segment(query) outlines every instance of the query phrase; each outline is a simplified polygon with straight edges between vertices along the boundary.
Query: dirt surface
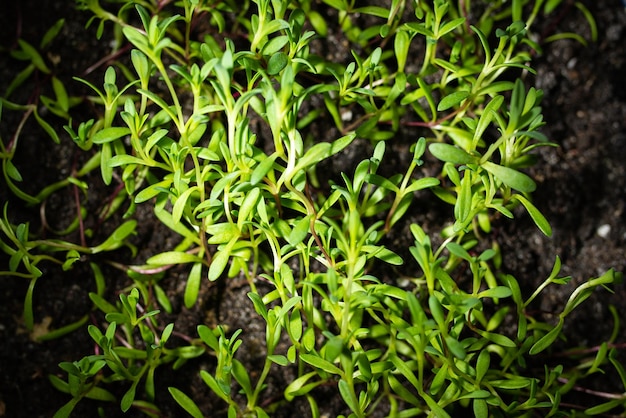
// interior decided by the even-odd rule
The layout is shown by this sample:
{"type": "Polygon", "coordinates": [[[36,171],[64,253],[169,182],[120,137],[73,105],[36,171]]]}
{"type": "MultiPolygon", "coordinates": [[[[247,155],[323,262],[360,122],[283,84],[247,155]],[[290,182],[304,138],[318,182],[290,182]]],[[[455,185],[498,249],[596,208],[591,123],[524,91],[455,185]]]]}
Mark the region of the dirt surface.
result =
{"type": "MultiPolygon", "coordinates": [[[[585,47],[569,39],[548,44],[534,63],[537,75],[527,75],[526,82],[544,90],[545,134],[560,147],[540,150],[538,163],[531,171],[539,186],[534,201],[550,221],[555,232],[551,238],[544,237],[521,212],[522,221],[497,221],[494,233],[503,249],[505,271],[515,275],[527,293],[547,277],[558,254],[563,262],[562,275],[572,275],[571,285],[548,289],[535,308],[550,315],[561,310],[573,286],[612,267],[626,272],[626,86],[625,82],[626,12],[618,0],[586,3],[598,22],[598,41],[585,47]]],[[[69,399],[50,385],[47,375],[60,373],[58,362],[76,360],[93,351],[93,343],[84,328],[65,338],[43,343],[33,342],[20,320],[23,299],[28,283],[15,278],[0,276],[0,417],[49,417],[69,399]]],[[[87,69],[107,53],[108,47],[96,41],[92,30],[83,32],[86,15],[72,10],[72,2],[31,1],[5,2],[0,7],[0,45],[8,48],[20,36],[35,45],[48,27],[59,17],[67,17],[65,29],[49,50],[57,63],[56,73],[65,81],[87,69]]],[[[232,329],[244,328],[246,343],[238,353],[250,371],[263,361],[264,329],[246,296],[247,283],[234,280],[203,288],[199,303],[191,311],[183,307],[180,295],[184,286],[184,271],[170,271],[162,281],[174,304],[171,319],[181,334],[195,335],[195,325],[225,323],[232,329]]],[[[43,326],[50,317],[52,328],[69,323],[90,312],[92,324],[103,320],[90,311],[88,294],[95,286],[88,263],[79,263],[69,273],[50,265],[37,285],[35,296],[35,322],[43,326]]],[[[55,146],[36,128],[24,132],[16,162],[22,166],[25,182],[47,183],[63,178],[85,158],[64,134],[61,145],[55,146]]],[[[566,333],[572,345],[592,347],[609,337],[613,324],[608,306],[613,303],[624,319],[626,312],[626,289],[619,285],[613,294],[599,291],[566,322],[566,333]]],[[[223,406],[198,377],[198,370],[214,368],[213,359],[205,357],[188,363],[175,373],[167,366],[158,371],[167,382],[156,388],[164,417],[182,416],[180,408],[173,403],[165,387],[176,386],[197,400],[201,407],[216,417],[227,416],[223,406]]],[[[151,210],[141,207],[135,215],[141,226],[133,242],[139,249],[140,259],[170,245],[176,237],[153,220],[151,210]]],[[[74,196],[69,190],[47,203],[45,220],[59,230],[72,215],[74,196]]],[[[585,20],[577,9],[570,5],[553,21],[542,23],[546,30],[574,30],[588,37],[585,20]]],[[[432,202],[432,197],[424,197],[408,220],[416,220],[433,230],[442,223],[439,211],[452,209],[432,202]]],[[[103,185],[97,171],[87,179],[91,184],[86,205],[94,214],[116,191],[103,185]]],[[[30,222],[33,230],[41,226],[41,212],[10,199],[12,222],[30,222]]],[[[116,292],[129,284],[123,273],[105,266],[110,301],[115,299],[116,292]]],[[[271,402],[292,378],[288,369],[268,382],[267,401],[271,402]]],[[[4,91],[6,84],[20,67],[3,64],[11,62],[5,54],[0,55],[0,91],[4,91]]],[[[303,401],[281,407],[273,416],[309,416],[307,405],[303,401]]],[[[86,219],[94,228],[94,243],[118,224],[118,217],[96,225],[95,215],[86,219]]],[[[588,386],[621,394],[625,390],[609,375],[606,380],[589,382],[588,386]]],[[[411,245],[408,227],[389,238],[391,247],[406,248],[411,245]]],[[[340,168],[353,166],[365,156],[358,147],[347,150],[340,168]]],[[[4,112],[0,133],[6,139],[19,120],[4,112]]],[[[332,416],[349,412],[340,408],[340,399],[323,404],[322,413],[332,416]]],[[[96,404],[86,401],[79,405],[75,416],[96,416],[96,404]]],[[[122,416],[117,404],[104,405],[104,417],[122,416]]],[[[115,254],[120,262],[131,261],[130,251],[122,249],[115,254]]],[[[404,161],[390,161],[380,171],[393,170],[404,161]]],[[[617,342],[626,353],[623,324],[617,342]]],[[[0,182],[1,202],[9,195],[5,185],[0,182]]],[[[143,416],[139,411],[132,411],[124,416],[143,416]]],[[[325,387],[316,392],[323,400],[325,387]]],[[[0,254],[0,263],[7,263],[6,257],[0,254]]],[[[546,363],[558,361],[544,358],[546,363]]]]}

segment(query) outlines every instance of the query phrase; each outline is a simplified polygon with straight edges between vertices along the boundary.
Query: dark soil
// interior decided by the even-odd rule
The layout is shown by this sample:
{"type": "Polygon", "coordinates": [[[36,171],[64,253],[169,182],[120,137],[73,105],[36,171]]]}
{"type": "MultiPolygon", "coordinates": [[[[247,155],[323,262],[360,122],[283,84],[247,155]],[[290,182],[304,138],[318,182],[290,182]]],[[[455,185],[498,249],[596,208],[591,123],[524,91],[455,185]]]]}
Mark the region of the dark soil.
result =
{"type": "MultiPolygon", "coordinates": [[[[554,236],[546,239],[521,211],[519,221],[498,220],[494,233],[503,249],[505,271],[514,275],[527,293],[547,277],[558,254],[563,262],[562,275],[572,275],[570,285],[548,288],[535,308],[547,314],[560,312],[574,286],[611,268],[626,272],[626,88],[625,77],[626,12],[619,1],[585,2],[598,22],[598,41],[585,46],[568,39],[548,44],[534,63],[537,75],[527,75],[526,82],[544,90],[545,134],[560,147],[542,149],[532,173],[538,184],[534,202],[552,223],[554,236]]],[[[62,375],[58,362],[77,360],[93,351],[93,343],[84,327],[70,336],[43,343],[34,342],[21,321],[22,305],[28,282],[0,275],[0,417],[51,417],[69,398],[52,387],[47,375],[62,375]]],[[[70,82],[71,75],[81,75],[108,52],[107,44],[96,40],[93,30],[83,31],[86,15],[72,10],[73,2],[23,0],[19,2],[4,2],[0,8],[0,45],[11,48],[19,36],[36,45],[46,29],[60,17],[68,18],[64,30],[50,49],[50,57],[57,63],[56,74],[76,90],[73,94],[83,94],[82,86],[70,82]]],[[[194,309],[184,309],[181,299],[185,271],[170,270],[162,282],[174,305],[168,320],[175,322],[177,332],[194,336],[197,324],[227,324],[232,329],[244,328],[246,344],[239,350],[240,358],[251,371],[263,362],[264,328],[247,297],[247,282],[234,280],[203,287],[200,301],[194,309]]],[[[90,313],[90,323],[100,323],[103,319],[91,311],[87,293],[95,289],[92,271],[84,261],[67,273],[50,264],[35,290],[35,322],[41,327],[57,328],[90,313]]],[[[24,131],[17,161],[34,194],[39,187],[65,177],[86,158],[64,134],[61,145],[54,145],[37,127],[24,131]]],[[[565,324],[570,346],[592,347],[609,338],[614,325],[608,306],[614,304],[623,319],[626,312],[626,288],[617,286],[614,294],[599,292],[573,314],[565,324]]],[[[166,386],[176,386],[194,398],[212,416],[227,416],[223,404],[213,396],[198,376],[199,370],[215,367],[212,358],[191,361],[174,373],[168,365],[162,369],[156,395],[164,417],[182,416],[182,412],[167,393],[166,386]]],[[[140,260],[175,244],[176,237],[155,221],[150,210],[140,207],[135,215],[141,225],[133,242],[139,249],[140,260]]],[[[98,243],[120,222],[119,216],[99,223],[97,213],[116,192],[115,187],[104,187],[97,171],[87,179],[91,185],[85,205],[90,210],[84,222],[95,231],[91,242],[98,243]]],[[[56,229],[62,229],[75,214],[74,193],[69,188],[46,203],[45,220],[56,229]]],[[[9,201],[11,222],[30,222],[33,232],[42,226],[41,212],[11,197],[4,183],[0,182],[1,202],[9,201]]],[[[547,31],[570,30],[587,35],[587,24],[577,8],[566,5],[556,20],[542,23],[547,31]]],[[[439,225],[448,215],[437,212],[442,208],[426,201],[410,216],[427,227],[439,225]]],[[[116,292],[128,285],[125,274],[103,264],[110,300],[116,300],[116,292]]],[[[0,57],[0,86],[2,92],[20,67],[4,53],[0,57]]],[[[581,382],[585,387],[617,393],[625,391],[611,373],[602,381],[581,382]]],[[[270,380],[266,398],[279,397],[292,376],[279,375],[270,380]]],[[[307,405],[295,402],[275,412],[274,416],[309,416],[307,405]]],[[[11,136],[20,117],[4,112],[0,129],[3,140],[11,136]]],[[[340,401],[322,402],[322,413],[332,416],[347,412],[340,401]]],[[[363,157],[358,149],[348,150],[340,166],[351,167],[363,157]]],[[[78,408],[75,416],[96,416],[96,404],[85,400],[78,408]]],[[[389,238],[393,246],[406,248],[411,244],[409,232],[389,238]]],[[[104,405],[104,417],[122,416],[117,404],[104,405]]],[[[623,324],[616,340],[624,361],[626,344],[623,324]]],[[[119,262],[131,261],[130,251],[124,248],[114,254],[119,262]]],[[[395,165],[404,162],[390,160],[381,170],[396,170],[395,165]]],[[[598,398],[579,397],[577,403],[599,403],[598,398]]],[[[28,85],[21,98],[26,101],[36,86],[28,85]]],[[[559,359],[544,358],[537,360],[557,364],[559,359]]],[[[143,416],[140,412],[131,410],[126,416],[143,416]]],[[[8,263],[2,253],[0,263],[8,263]]],[[[323,387],[317,394],[324,399],[323,387]]]]}

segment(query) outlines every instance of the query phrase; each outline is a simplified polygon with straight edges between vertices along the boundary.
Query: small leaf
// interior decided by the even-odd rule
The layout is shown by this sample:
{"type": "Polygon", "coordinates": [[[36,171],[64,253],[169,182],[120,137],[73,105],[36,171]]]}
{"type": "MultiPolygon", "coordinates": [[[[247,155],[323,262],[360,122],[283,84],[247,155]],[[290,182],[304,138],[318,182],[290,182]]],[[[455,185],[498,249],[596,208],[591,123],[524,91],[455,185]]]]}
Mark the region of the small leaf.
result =
{"type": "Polygon", "coordinates": [[[434,294],[429,297],[428,303],[431,313],[437,324],[441,328],[446,328],[445,319],[443,308],[440,302],[434,294]]]}
{"type": "Polygon", "coordinates": [[[477,297],[483,298],[487,297],[492,298],[505,298],[511,296],[512,292],[510,288],[505,286],[499,286],[492,288],[479,293],[477,297]]]}
{"type": "Polygon", "coordinates": [[[274,363],[281,366],[288,366],[289,364],[289,360],[283,355],[271,355],[267,357],[269,358],[268,359],[274,363]]]}
{"type": "Polygon", "coordinates": [[[137,379],[124,395],[121,401],[120,406],[123,412],[127,412],[130,408],[135,398],[136,386],[139,381],[137,379]]]}
{"type": "Polygon", "coordinates": [[[96,144],[101,144],[111,142],[122,137],[130,134],[131,130],[126,127],[108,127],[110,128],[105,128],[97,132],[92,138],[92,142],[96,144]]]}
{"type": "Polygon", "coordinates": [[[154,265],[160,265],[164,266],[176,264],[197,263],[201,261],[197,255],[192,254],[180,251],[168,251],[161,253],[157,254],[151,257],[147,260],[147,264],[154,265]]]}
{"type": "Polygon", "coordinates": [[[492,380],[488,383],[493,386],[497,388],[509,390],[522,389],[527,387],[531,385],[531,378],[526,378],[518,377],[520,378],[512,377],[510,379],[492,380]]]}
{"type": "Polygon", "coordinates": [[[486,401],[483,399],[477,398],[473,400],[473,410],[475,418],[488,418],[489,414],[488,405],[486,401]]]}
{"type": "Polygon", "coordinates": [[[184,393],[178,389],[174,387],[168,387],[168,390],[176,402],[188,413],[194,418],[203,418],[204,416],[196,404],[184,393]]]}
{"type": "Polygon", "coordinates": [[[437,107],[437,111],[443,111],[455,106],[460,103],[468,97],[470,93],[466,91],[456,91],[444,97],[440,102],[437,107]]]}
{"type": "Polygon", "coordinates": [[[310,216],[306,216],[301,219],[297,221],[287,238],[288,243],[293,246],[295,246],[300,243],[305,239],[309,232],[311,222],[310,220],[310,216]]]}
{"type": "Polygon", "coordinates": [[[536,184],[529,176],[511,168],[495,164],[489,161],[485,161],[482,165],[483,168],[492,174],[506,185],[521,192],[533,192],[536,188],[536,184]]]}
{"type": "Polygon", "coordinates": [[[193,307],[197,301],[201,282],[202,263],[195,263],[192,267],[190,271],[187,279],[187,283],[185,287],[184,297],[184,301],[185,307],[189,308],[193,307]]]}
{"type": "Polygon", "coordinates": [[[208,346],[215,351],[219,351],[219,343],[217,338],[211,329],[205,325],[198,325],[197,330],[198,334],[204,343],[208,346]]]}
{"type": "Polygon", "coordinates": [[[300,356],[303,361],[315,367],[323,370],[326,372],[337,375],[341,375],[343,371],[336,366],[330,362],[316,355],[310,354],[305,353],[300,356]]]}
{"type": "Polygon", "coordinates": [[[284,391],[285,399],[289,401],[293,400],[295,397],[304,395],[308,393],[323,382],[323,380],[311,383],[308,383],[310,379],[319,376],[317,372],[313,371],[299,377],[290,383],[284,391]]]}
{"type": "Polygon", "coordinates": [[[23,179],[21,175],[16,167],[11,160],[7,159],[5,161],[5,169],[8,176],[12,179],[16,181],[21,182],[23,179]]]}
{"type": "Polygon", "coordinates": [[[476,367],[476,383],[478,386],[489,369],[490,361],[490,354],[488,350],[484,349],[480,353],[477,360],[476,367]]]}
{"type": "Polygon", "coordinates": [[[526,198],[520,195],[514,195],[513,198],[519,201],[526,209],[540,231],[545,235],[549,237],[552,235],[552,230],[550,224],[540,211],[526,198]]]}
{"type": "Polygon", "coordinates": [[[354,394],[350,389],[350,385],[343,379],[340,379],[338,383],[339,393],[340,391],[341,396],[344,401],[352,411],[360,411],[359,403],[354,394]]]}
{"type": "Polygon", "coordinates": [[[431,154],[441,161],[448,162],[455,164],[469,164],[477,162],[477,158],[472,156],[465,151],[459,148],[449,144],[443,143],[432,143],[429,147],[431,154]]]}
{"type": "Polygon", "coordinates": [[[122,245],[124,240],[129,236],[134,233],[137,224],[137,220],[131,220],[127,221],[121,225],[101,244],[91,249],[94,254],[99,252],[106,251],[110,251],[118,248],[122,245]]]}
{"type": "Polygon", "coordinates": [[[551,345],[557,338],[561,333],[563,325],[563,320],[564,319],[560,318],[558,325],[536,342],[530,349],[529,354],[534,355],[539,353],[543,351],[551,345]]]}
{"type": "Polygon", "coordinates": [[[233,358],[232,363],[232,375],[242,388],[244,392],[248,397],[252,397],[253,391],[251,381],[245,366],[239,361],[233,358]]]}
{"type": "Polygon", "coordinates": [[[454,356],[462,360],[466,358],[466,354],[465,350],[460,342],[456,339],[448,335],[445,339],[447,347],[454,356]]]}
{"type": "Polygon", "coordinates": [[[240,234],[239,228],[234,224],[228,222],[218,223],[219,224],[210,225],[206,227],[206,234],[209,236],[208,241],[209,244],[223,244],[237,238],[240,234]]]}
{"type": "Polygon", "coordinates": [[[269,75],[275,75],[279,73],[287,66],[289,61],[289,57],[284,52],[280,51],[271,56],[268,62],[267,69],[269,75]]]}
{"type": "Polygon", "coordinates": [[[216,254],[214,254],[213,258],[209,267],[208,277],[210,281],[214,281],[218,279],[223,272],[227,265],[230,258],[230,252],[236,240],[232,240],[222,249],[218,250],[216,254]]]}
{"type": "Polygon", "coordinates": [[[254,186],[261,182],[273,167],[274,162],[279,154],[274,153],[269,156],[265,158],[256,167],[253,171],[250,177],[250,183],[254,186]]]}

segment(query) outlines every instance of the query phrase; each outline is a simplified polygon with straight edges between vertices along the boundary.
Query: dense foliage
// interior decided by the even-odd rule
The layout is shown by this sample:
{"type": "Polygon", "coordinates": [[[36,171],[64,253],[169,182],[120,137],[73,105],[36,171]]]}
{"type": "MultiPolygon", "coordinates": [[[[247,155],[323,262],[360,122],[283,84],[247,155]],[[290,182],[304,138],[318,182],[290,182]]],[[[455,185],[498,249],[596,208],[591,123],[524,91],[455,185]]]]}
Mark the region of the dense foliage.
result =
{"type": "MultiPolygon", "coordinates": [[[[37,206],[61,188],[76,187],[89,193],[84,175],[99,169],[105,184],[121,184],[104,218],[123,210],[125,219],[104,242],[88,245],[80,211],[70,228],[81,232],[81,243],[33,236],[27,224],[12,225],[5,204],[0,247],[11,258],[4,274],[31,281],[24,305],[25,326],[33,328],[32,297],[44,263],[58,263],[66,269],[90,259],[97,290],[89,295],[94,307],[104,314],[102,323],[88,328],[98,350],[82,359],[59,364],[67,377],[50,376],[51,383],[70,399],[55,416],[67,417],[82,398],[119,402],[123,412],[134,407],[158,417],[159,399],[155,399],[155,369],[169,365],[176,369],[192,357],[216,356],[215,370],[199,372],[206,385],[228,405],[228,416],[269,416],[278,403],[305,397],[313,416],[319,416],[318,386],[333,386],[353,416],[456,416],[466,409],[478,417],[543,415],[572,416],[575,412],[559,403],[577,379],[613,366],[626,384],[626,373],[607,342],[589,357],[570,357],[567,364],[530,368],[531,359],[559,340],[567,316],[597,288],[611,285],[621,276],[611,270],[577,287],[552,323],[526,310],[546,286],[566,284],[557,256],[552,273],[533,294],[524,295],[512,272],[502,265],[497,238],[490,234],[494,220],[528,214],[544,234],[551,235],[550,224],[531,201],[537,184],[523,171],[532,165],[534,148],[553,145],[542,133],[541,91],[523,84],[541,44],[533,32],[534,21],[558,8],[560,1],[421,2],[394,0],[385,6],[356,6],[354,1],[256,0],[252,2],[185,0],[179,2],[79,0],[77,5],[89,13],[100,37],[111,32],[119,49],[100,82],[77,78],[93,90],[91,98],[70,97],[64,84],[54,75],[49,78],[55,97],[41,96],[37,104],[14,102],[12,96],[33,73],[52,73],[41,53],[64,25],[62,21],[50,29],[37,48],[21,40],[13,58],[26,62],[0,101],[3,110],[23,112],[23,123],[37,122],[54,141],[67,134],[91,157],[83,167],[34,195],[23,190],[20,169],[13,162],[21,127],[9,141],[0,141],[3,178],[15,197],[37,206]],[[187,266],[184,306],[195,306],[202,285],[241,276],[248,282],[250,303],[266,325],[265,361],[260,370],[249,371],[237,353],[246,332],[198,324],[196,337],[174,338],[174,326],[161,318],[160,311],[171,312],[171,302],[159,283],[168,268],[179,265],[187,266]],[[176,245],[124,269],[132,284],[115,302],[104,297],[107,281],[92,256],[125,247],[138,225],[132,216],[138,205],[151,205],[157,219],[181,237],[176,245]],[[410,261],[385,241],[396,228],[403,228],[418,193],[451,205],[451,217],[441,231],[426,231],[418,222],[407,225],[413,240],[410,261]],[[320,167],[361,143],[371,144],[371,156],[326,181],[320,167]],[[279,368],[293,368],[295,377],[275,406],[262,402],[267,378],[279,368]],[[405,141],[411,163],[389,176],[378,172],[396,141],[405,141]],[[72,108],[87,100],[98,110],[92,120],[72,120],[72,108]],[[41,116],[40,107],[68,121],[60,133],[41,116]],[[350,55],[337,60],[321,45],[345,44],[350,55]],[[116,399],[109,387],[124,384],[124,397],[116,399]],[[397,133],[407,127],[415,128],[411,141],[397,133]],[[270,285],[271,291],[261,291],[259,284],[270,285]]],[[[171,397],[193,417],[207,415],[187,393],[170,386],[171,397]]],[[[626,408],[624,395],[584,410],[589,415],[626,408]]],[[[42,339],[60,338],[89,322],[85,318],[44,335],[42,339]]],[[[569,37],[584,41],[578,34],[564,33],[540,42],[569,37]]],[[[594,30],[594,21],[583,6],[577,4],[594,30]]]]}

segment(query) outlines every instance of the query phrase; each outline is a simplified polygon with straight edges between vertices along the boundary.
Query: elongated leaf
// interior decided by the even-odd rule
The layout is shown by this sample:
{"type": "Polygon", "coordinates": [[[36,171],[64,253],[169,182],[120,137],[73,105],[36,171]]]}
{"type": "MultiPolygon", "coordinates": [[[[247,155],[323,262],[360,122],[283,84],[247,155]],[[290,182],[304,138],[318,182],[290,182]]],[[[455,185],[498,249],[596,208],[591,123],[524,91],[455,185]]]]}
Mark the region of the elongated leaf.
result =
{"type": "Polygon", "coordinates": [[[319,376],[317,372],[313,371],[301,376],[290,383],[287,387],[284,392],[286,400],[290,401],[297,397],[308,393],[323,382],[322,380],[310,383],[308,383],[310,379],[319,376]]]}
{"type": "Polygon", "coordinates": [[[190,197],[192,193],[197,192],[197,186],[189,188],[182,193],[177,197],[172,209],[172,218],[175,223],[179,223],[185,210],[185,209],[189,207],[188,202],[190,197]]]}
{"type": "Polygon", "coordinates": [[[47,122],[42,118],[40,116],[36,108],[35,108],[32,114],[36,117],[35,118],[38,123],[50,137],[56,144],[60,144],[60,139],[58,135],[56,130],[47,122]]]}
{"type": "Polygon", "coordinates": [[[263,180],[263,179],[269,172],[272,168],[275,160],[279,154],[274,153],[266,158],[255,168],[250,177],[250,182],[252,185],[256,185],[263,180]]]}
{"type": "Polygon", "coordinates": [[[305,353],[300,356],[302,360],[311,365],[315,367],[323,370],[329,373],[337,375],[342,375],[342,371],[336,366],[330,362],[316,355],[310,354],[305,353]]]}
{"type": "Polygon", "coordinates": [[[198,256],[188,253],[180,251],[167,251],[162,253],[157,254],[151,257],[147,260],[147,264],[154,265],[171,265],[175,264],[196,263],[201,262],[198,256]]]}
{"type": "Polygon", "coordinates": [[[472,156],[465,151],[459,148],[449,144],[443,143],[432,143],[429,147],[431,154],[440,160],[445,162],[449,162],[455,164],[469,164],[477,162],[477,158],[472,156]]]}
{"type": "Polygon", "coordinates": [[[176,402],[188,413],[194,418],[204,418],[204,416],[198,407],[193,401],[192,399],[188,397],[185,393],[174,387],[168,387],[168,390],[176,402]]]}
{"type": "Polygon", "coordinates": [[[216,254],[214,254],[213,258],[209,267],[208,277],[210,281],[214,281],[218,279],[221,275],[225,269],[227,265],[230,258],[230,253],[237,239],[238,238],[234,238],[223,248],[219,249],[216,254]]]}
{"type": "Polygon", "coordinates": [[[353,412],[360,412],[359,404],[357,398],[350,389],[349,384],[342,378],[338,383],[339,393],[340,391],[341,396],[344,401],[353,412]]]}
{"type": "Polygon", "coordinates": [[[456,91],[444,97],[440,102],[437,107],[437,111],[443,111],[453,107],[457,105],[467,98],[471,94],[467,91],[456,91]]]}
{"type": "Polygon", "coordinates": [[[529,176],[511,168],[498,165],[489,161],[482,164],[483,168],[492,174],[506,185],[516,190],[523,192],[533,192],[536,188],[536,184],[529,176]]]}
{"type": "Polygon", "coordinates": [[[122,137],[130,134],[131,130],[126,127],[108,127],[110,128],[105,128],[97,132],[92,138],[93,143],[97,144],[101,144],[111,142],[122,137]]]}
{"type": "Polygon", "coordinates": [[[123,155],[118,155],[114,156],[110,159],[108,163],[110,167],[115,167],[129,165],[129,164],[148,165],[145,160],[139,158],[131,155],[121,154],[123,155]]]}
{"type": "Polygon", "coordinates": [[[535,223],[542,233],[549,237],[552,235],[552,230],[550,224],[540,211],[526,198],[520,195],[516,195],[512,198],[514,198],[520,202],[524,206],[535,223]]]}
{"type": "Polygon", "coordinates": [[[219,342],[217,338],[211,329],[205,325],[198,325],[197,330],[198,334],[204,343],[208,346],[215,351],[219,351],[219,342]]]}
{"type": "Polygon", "coordinates": [[[483,111],[474,132],[472,143],[474,149],[476,147],[481,139],[483,134],[491,122],[496,112],[498,111],[504,100],[503,96],[498,95],[493,98],[488,104],[483,111]]]}
{"type": "Polygon", "coordinates": [[[300,243],[305,239],[309,232],[311,220],[310,222],[310,216],[306,216],[296,222],[287,239],[290,245],[295,246],[300,243]]]}
{"type": "Polygon", "coordinates": [[[549,347],[558,337],[561,333],[563,325],[563,320],[564,319],[560,318],[559,324],[535,343],[530,349],[529,354],[534,355],[539,353],[543,351],[549,347]]]}
{"type": "Polygon", "coordinates": [[[191,308],[196,302],[198,297],[201,281],[202,263],[197,263],[192,266],[188,276],[187,281],[185,288],[184,299],[184,303],[187,308],[191,308]]]}
{"type": "Polygon", "coordinates": [[[92,253],[96,253],[104,251],[110,251],[118,248],[122,246],[125,239],[129,236],[135,232],[137,221],[135,220],[127,221],[118,227],[109,238],[108,238],[101,244],[96,247],[91,247],[92,253]]]}

